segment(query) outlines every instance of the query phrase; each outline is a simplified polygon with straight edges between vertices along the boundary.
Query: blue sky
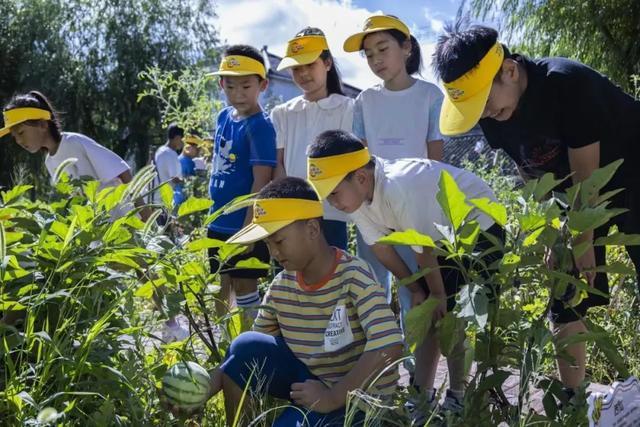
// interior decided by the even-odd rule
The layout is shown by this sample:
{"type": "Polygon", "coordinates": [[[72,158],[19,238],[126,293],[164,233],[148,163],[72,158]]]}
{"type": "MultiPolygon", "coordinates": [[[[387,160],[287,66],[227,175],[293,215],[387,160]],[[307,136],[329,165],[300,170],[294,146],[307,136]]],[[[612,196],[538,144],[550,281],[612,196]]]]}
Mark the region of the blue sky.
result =
{"type": "Polygon", "coordinates": [[[228,43],[247,43],[260,48],[265,44],[274,54],[283,55],[287,40],[294,36],[296,32],[307,26],[315,26],[321,28],[327,35],[328,42],[340,68],[345,82],[364,88],[377,83],[377,79],[368,68],[365,59],[356,53],[346,53],[342,51],[342,43],[347,36],[359,30],[368,16],[381,12],[396,15],[408,25],[421,44],[424,62],[423,79],[434,81],[430,67],[430,57],[433,50],[437,33],[441,30],[444,23],[453,19],[461,1],[457,0],[385,0],[218,0],[216,10],[218,17],[216,23],[221,39],[228,43]]]}

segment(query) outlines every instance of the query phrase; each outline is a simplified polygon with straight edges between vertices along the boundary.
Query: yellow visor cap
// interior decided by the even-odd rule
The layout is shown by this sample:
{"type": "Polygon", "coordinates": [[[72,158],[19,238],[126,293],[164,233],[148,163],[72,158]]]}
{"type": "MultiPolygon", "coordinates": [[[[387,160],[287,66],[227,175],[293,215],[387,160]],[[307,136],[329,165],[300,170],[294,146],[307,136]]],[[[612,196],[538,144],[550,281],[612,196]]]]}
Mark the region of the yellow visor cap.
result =
{"type": "Polygon", "coordinates": [[[266,78],[266,71],[265,67],[261,62],[249,57],[240,55],[230,55],[223,58],[220,64],[219,69],[217,72],[210,73],[209,75],[222,76],[240,76],[257,75],[264,79],[266,78]]]}
{"type": "Polygon", "coordinates": [[[296,66],[305,65],[312,63],[318,59],[324,50],[329,50],[329,48],[325,37],[320,35],[310,35],[306,36],[296,37],[288,42],[286,55],[281,61],[277,68],[278,72],[279,71],[296,66]]]}
{"type": "Polygon", "coordinates": [[[315,189],[321,199],[326,199],[348,174],[364,166],[370,161],[371,157],[367,148],[353,152],[332,156],[317,158],[307,158],[307,176],[309,181],[315,189]]]}
{"type": "Polygon", "coordinates": [[[481,60],[478,65],[457,79],[444,85],[446,91],[440,114],[439,124],[441,133],[445,135],[456,135],[467,132],[477,124],[481,117],[487,102],[494,78],[501,67],[504,56],[503,46],[497,42],[481,60]]]}
{"type": "Polygon", "coordinates": [[[275,198],[273,199],[259,199],[254,201],[253,208],[253,218],[252,223],[248,225],[227,240],[227,243],[238,244],[249,244],[263,239],[294,222],[300,220],[323,217],[323,213],[322,202],[313,200],[282,198],[275,198]]]}
{"type": "Polygon", "coordinates": [[[7,135],[11,130],[11,128],[21,123],[31,120],[51,120],[51,113],[45,109],[26,107],[24,108],[17,108],[8,110],[3,113],[4,119],[4,127],[0,131],[0,137],[7,135]]]}
{"type": "Polygon", "coordinates": [[[376,32],[395,29],[403,33],[409,38],[410,34],[409,28],[401,21],[397,18],[386,15],[376,15],[368,18],[365,23],[362,31],[348,37],[344,43],[343,48],[345,52],[356,52],[362,49],[363,40],[368,34],[376,32]]]}

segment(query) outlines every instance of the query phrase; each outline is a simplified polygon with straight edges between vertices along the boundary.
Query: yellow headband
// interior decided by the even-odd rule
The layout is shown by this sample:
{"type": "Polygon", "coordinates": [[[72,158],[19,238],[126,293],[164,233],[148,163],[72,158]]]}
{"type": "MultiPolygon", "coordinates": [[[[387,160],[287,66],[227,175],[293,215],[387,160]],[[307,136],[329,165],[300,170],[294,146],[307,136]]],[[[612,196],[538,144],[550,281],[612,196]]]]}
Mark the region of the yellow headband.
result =
{"type": "Polygon", "coordinates": [[[337,155],[319,158],[307,158],[307,178],[314,187],[319,195],[321,199],[326,199],[342,180],[350,173],[364,166],[370,161],[371,157],[368,150],[365,146],[363,149],[353,152],[337,155]]]}
{"type": "Polygon", "coordinates": [[[219,70],[216,72],[210,73],[210,75],[226,76],[238,76],[257,75],[264,79],[266,78],[266,71],[265,67],[261,62],[249,57],[240,55],[230,55],[223,58],[220,64],[219,70]]]}
{"type": "Polygon", "coordinates": [[[409,28],[400,19],[387,15],[376,15],[370,17],[366,20],[362,31],[351,36],[346,39],[343,45],[343,49],[347,52],[356,52],[361,50],[363,41],[368,34],[376,32],[395,29],[403,33],[409,38],[410,34],[409,28]]]}
{"type": "Polygon", "coordinates": [[[504,51],[501,43],[496,43],[475,67],[454,81],[444,84],[446,94],[441,111],[440,120],[441,133],[445,135],[455,135],[469,131],[479,120],[485,107],[493,81],[504,60],[504,51]]]}
{"type": "Polygon", "coordinates": [[[278,198],[271,199],[259,199],[254,201],[253,208],[253,222],[245,227],[229,239],[226,243],[243,244],[249,244],[263,239],[294,222],[300,220],[323,217],[323,212],[322,203],[318,201],[302,199],[278,198]]]}
{"type": "Polygon", "coordinates": [[[200,146],[205,144],[205,141],[202,139],[193,135],[186,135],[183,139],[184,143],[192,145],[200,146]]]}
{"type": "Polygon", "coordinates": [[[315,61],[320,56],[322,52],[329,49],[325,36],[320,35],[311,35],[307,36],[302,36],[289,40],[286,54],[276,69],[279,71],[296,66],[309,64],[315,61]]]}
{"type": "Polygon", "coordinates": [[[24,107],[26,108],[17,108],[8,110],[3,112],[4,120],[4,127],[0,131],[0,138],[10,132],[12,127],[24,122],[31,120],[51,120],[51,112],[38,108],[24,107]]]}

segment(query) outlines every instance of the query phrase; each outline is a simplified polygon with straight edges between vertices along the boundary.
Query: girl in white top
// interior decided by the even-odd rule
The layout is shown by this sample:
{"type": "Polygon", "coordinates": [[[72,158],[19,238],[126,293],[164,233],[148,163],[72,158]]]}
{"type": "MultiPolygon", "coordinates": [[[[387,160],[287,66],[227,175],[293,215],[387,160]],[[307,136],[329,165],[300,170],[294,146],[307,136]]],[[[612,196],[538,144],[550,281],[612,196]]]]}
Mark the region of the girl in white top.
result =
{"type": "Polygon", "coordinates": [[[128,165],[121,157],[84,135],[78,133],[62,132],[60,123],[56,113],[48,99],[38,91],[32,91],[26,94],[15,96],[4,108],[5,126],[0,132],[0,137],[10,132],[18,145],[33,154],[40,152],[46,152],[45,165],[52,178],[56,169],[61,163],[70,158],[77,158],[76,162],[65,169],[71,178],[89,177],[101,182],[101,188],[116,186],[122,183],[129,183],[132,179],[132,174],[128,165]]]}
{"type": "Polygon", "coordinates": [[[368,17],[362,32],[351,36],[344,42],[344,50],[348,52],[362,51],[365,55],[370,69],[383,82],[363,91],[356,100],[354,112],[354,134],[366,142],[372,154],[388,159],[409,158],[428,158],[440,161],[442,158],[443,144],[438,122],[443,96],[437,85],[412,77],[421,70],[421,52],[419,44],[406,25],[394,16],[381,15],[368,17]]]}
{"type": "MultiPolygon", "coordinates": [[[[308,27],[298,33],[288,44],[286,55],[278,66],[278,70],[289,69],[295,84],[303,91],[302,95],[274,108],[270,116],[276,131],[278,162],[275,177],[292,176],[303,178],[307,177],[306,154],[307,148],[319,134],[326,130],[337,129],[351,131],[353,122],[353,99],[343,95],[338,69],[329,50],[323,31],[316,28],[308,27]]],[[[346,250],[347,238],[346,215],[325,203],[325,214],[323,224],[325,235],[330,245],[346,250]]]]}

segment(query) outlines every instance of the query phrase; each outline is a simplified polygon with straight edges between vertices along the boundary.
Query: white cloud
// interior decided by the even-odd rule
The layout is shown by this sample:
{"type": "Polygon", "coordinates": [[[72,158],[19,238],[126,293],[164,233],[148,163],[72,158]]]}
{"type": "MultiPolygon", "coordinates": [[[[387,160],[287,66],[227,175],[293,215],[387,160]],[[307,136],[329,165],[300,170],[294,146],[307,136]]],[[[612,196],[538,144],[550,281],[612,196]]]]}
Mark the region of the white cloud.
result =
{"type": "MultiPolygon", "coordinates": [[[[307,0],[221,0],[217,6],[218,19],[216,23],[223,41],[233,44],[244,43],[260,48],[266,44],[270,52],[283,56],[287,41],[303,28],[307,26],[318,27],[325,32],[331,50],[341,71],[344,81],[361,88],[366,88],[380,81],[369,69],[365,59],[359,53],[345,53],[342,48],[344,40],[350,35],[360,30],[367,17],[380,11],[353,6],[350,1],[307,0]]],[[[433,47],[433,40],[427,40],[417,32],[423,51],[423,60],[425,67],[423,78],[433,81],[430,64],[433,47]]]]}

